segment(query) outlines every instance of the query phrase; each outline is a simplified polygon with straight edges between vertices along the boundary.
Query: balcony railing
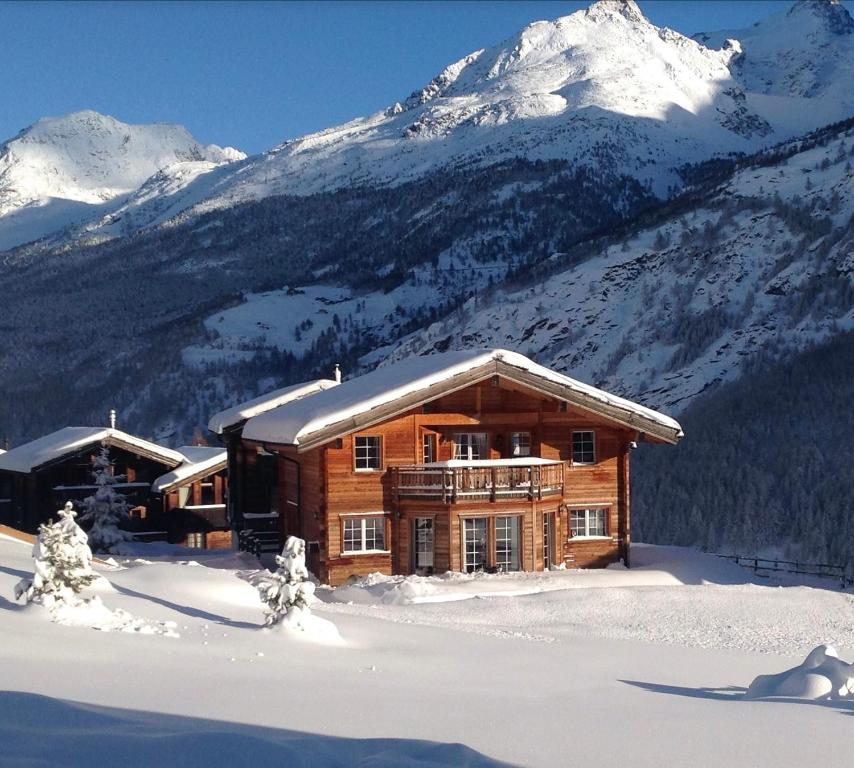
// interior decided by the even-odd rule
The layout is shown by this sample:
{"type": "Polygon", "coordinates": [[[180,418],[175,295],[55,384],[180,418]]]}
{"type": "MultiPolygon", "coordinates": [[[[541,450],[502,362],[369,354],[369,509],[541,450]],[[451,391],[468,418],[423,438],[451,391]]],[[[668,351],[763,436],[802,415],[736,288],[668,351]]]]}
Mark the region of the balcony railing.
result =
{"type": "Polygon", "coordinates": [[[435,500],[445,503],[485,500],[494,502],[506,499],[538,499],[550,495],[562,495],[564,488],[564,464],[560,462],[527,464],[495,461],[480,461],[467,464],[448,466],[426,465],[391,467],[392,487],[397,498],[435,500]]]}

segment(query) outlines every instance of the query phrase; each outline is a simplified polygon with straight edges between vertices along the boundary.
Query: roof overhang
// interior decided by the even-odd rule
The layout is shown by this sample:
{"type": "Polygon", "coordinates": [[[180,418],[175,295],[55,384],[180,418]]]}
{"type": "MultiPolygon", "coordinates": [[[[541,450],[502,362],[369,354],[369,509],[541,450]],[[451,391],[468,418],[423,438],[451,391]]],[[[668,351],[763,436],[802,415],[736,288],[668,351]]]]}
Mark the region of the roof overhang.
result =
{"type": "MultiPolygon", "coordinates": [[[[485,381],[496,375],[539,393],[564,401],[576,408],[606,419],[629,430],[642,433],[649,441],[676,444],[682,436],[681,428],[666,425],[631,408],[629,403],[624,407],[619,404],[619,398],[603,399],[567,384],[560,383],[507,363],[500,359],[494,359],[484,364],[391,401],[334,423],[306,435],[300,435],[298,443],[278,443],[278,445],[294,445],[299,453],[308,451],[351,433],[371,427],[441,397],[485,381]]],[[[274,441],[250,441],[265,445],[277,445],[274,441]]]]}

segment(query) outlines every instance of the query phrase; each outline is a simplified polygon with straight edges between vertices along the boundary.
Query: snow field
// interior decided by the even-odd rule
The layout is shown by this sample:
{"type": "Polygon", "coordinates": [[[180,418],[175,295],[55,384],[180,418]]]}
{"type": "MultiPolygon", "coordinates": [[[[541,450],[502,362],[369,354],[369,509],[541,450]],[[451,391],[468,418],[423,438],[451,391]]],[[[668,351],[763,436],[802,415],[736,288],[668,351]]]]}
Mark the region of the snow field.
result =
{"type": "MultiPolygon", "coordinates": [[[[116,591],[101,594],[106,605],[151,621],[174,621],[180,638],[100,632],[51,624],[38,605],[25,609],[9,600],[12,584],[31,569],[30,546],[0,538],[0,664],[5,692],[0,694],[0,727],[6,764],[90,765],[94,755],[109,754],[117,765],[147,765],[159,751],[182,765],[234,765],[251,755],[296,765],[446,766],[510,764],[540,766],[623,761],[633,766],[690,765],[804,766],[847,763],[850,741],[844,713],[854,711],[848,701],[800,707],[788,702],[741,701],[748,683],[759,674],[778,672],[800,662],[819,634],[835,625],[843,659],[854,646],[850,594],[827,589],[755,583],[728,562],[674,548],[636,547],[637,569],[431,580],[431,590],[468,593],[529,590],[528,596],[477,598],[425,604],[385,604],[369,591],[382,581],[349,587],[351,598],[359,588],[374,602],[316,604],[314,611],[337,624],[345,646],[292,641],[279,632],[262,629],[263,611],[256,589],[231,569],[246,566],[245,558],[200,558],[206,565],[138,559],[103,571],[116,591]],[[54,739],[43,739],[44,722],[56,723],[54,739]],[[777,636],[764,640],[776,619],[777,636]],[[730,625],[730,639],[714,639],[730,625]],[[692,628],[705,615],[706,625],[692,628]]],[[[317,590],[321,600],[331,599],[328,590],[317,590]]]]}

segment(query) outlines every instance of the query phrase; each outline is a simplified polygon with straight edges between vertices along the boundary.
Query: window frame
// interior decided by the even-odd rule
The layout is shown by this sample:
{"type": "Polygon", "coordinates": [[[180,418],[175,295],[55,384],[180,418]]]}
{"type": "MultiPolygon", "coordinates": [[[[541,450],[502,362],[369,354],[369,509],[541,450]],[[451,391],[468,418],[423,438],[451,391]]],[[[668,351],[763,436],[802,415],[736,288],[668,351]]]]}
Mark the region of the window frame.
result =
{"type": "Polygon", "coordinates": [[[361,473],[366,472],[382,472],[385,464],[384,459],[384,441],[382,435],[372,434],[353,435],[353,471],[361,473]],[[358,449],[358,440],[376,440],[378,445],[377,452],[377,456],[378,466],[374,467],[370,466],[361,468],[358,464],[359,460],[358,449]]]}
{"type": "Polygon", "coordinates": [[[389,554],[388,541],[388,527],[387,523],[388,517],[385,513],[371,513],[363,514],[340,515],[341,525],[340,529],[341,541],[340,555],[349,556],[369,554],[389,554]],[[375,531],[379,522],[379,529],[382,533],[382,548],[374,548],[368,549],[366,545],[368,541],[367,521],[372,521],[373,535],[373,540],[376,541],[375,531]],[[347,532],[348,524],[358,523],[358,542],[362,546],[358,549],[347,549],[348,539],[355,541],[355,537],[348,537],[347,532]]]}
{"type": "Polygon", "coordinates": [[[455,432],[453,435],[453,449],[452,456],[454,460],[465,461],[474,461],[487,459],[489,452],[489,432],[481,431],[483,432],[455,432]],[[468,442],[468,456],[458,456],[458,449],[461,445],[459,438],[464,435],[482,437],[482,443],[480,440],[468,442]],[[474,458],[471,454],[471,449],[476,443],[480,443],[487,455],[474,458]]]}
{"type": "Polygon", "coordinates": [[[609,529],[610,507],[601,505],[596,505],[588,507],[578,507],[570,508],[568,512],[568,528],[570,541],[579,540],[601,540],[610,539],[609,529]],[[591,512],[601,512],[603,517],[602,524],[603,533],[590,533],[591,527],[590,522],[591,512]],[[578,533],[574,532],[573,523],[573,516],[584,512],[584,533],[578,533]]]}
{"type": "Polygon", "coordinates": [[[596,431],[591,429],[584,429],[582,430],[572,430],[571,435],[571,445],[572,465],[577,466],[585,466],[596,465],[598,458],[596,431]],[[584,460],[576,460],[575,439],[575,435],[588,434],[592,436],[592,460],[588,461],[584,460]]]}
{"type": "Polygon", "coordinates": [[[530,457],[532,454],[532,435],[531,431],[513,431],[510,436],[510,458],[523,457],[530,457]],[[515,453],[515,447],[521,447],[526,448],[527,452],[525,453],[515,453]],[[517,443],[517,437],[526,436],[526,443],[517,443]]]}
{"type": "Polygon", "coordinates": [[[438,437],[437,433],[424,431],[422,434],[421,449],[421,458],[423,464],[433,463],[438,460],[438,437]],[[432,457],[428,458],[428,446],[432,457]]]}

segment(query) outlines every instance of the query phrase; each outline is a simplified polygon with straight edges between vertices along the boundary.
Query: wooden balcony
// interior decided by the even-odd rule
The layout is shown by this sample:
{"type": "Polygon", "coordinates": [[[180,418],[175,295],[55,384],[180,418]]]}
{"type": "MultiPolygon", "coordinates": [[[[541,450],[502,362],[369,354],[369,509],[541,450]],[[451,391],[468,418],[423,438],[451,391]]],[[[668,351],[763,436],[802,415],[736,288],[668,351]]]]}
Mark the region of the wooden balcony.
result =
{"type": "Polygon", "coordinates": [[[487,501],[492,502],[517,499],[541,499],[545,496],[562,495],[564,490],[564,463],[534,459],[527,462],[523,459],[437,462],[433,464],[390,467],[392,488],[397,499],[434,500],[446,504],[474,501],[487,501]]]}

